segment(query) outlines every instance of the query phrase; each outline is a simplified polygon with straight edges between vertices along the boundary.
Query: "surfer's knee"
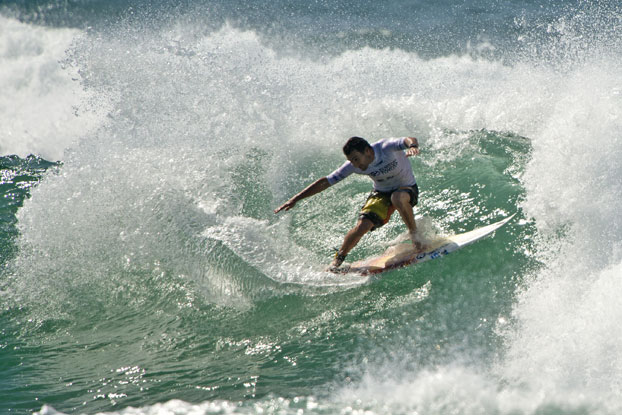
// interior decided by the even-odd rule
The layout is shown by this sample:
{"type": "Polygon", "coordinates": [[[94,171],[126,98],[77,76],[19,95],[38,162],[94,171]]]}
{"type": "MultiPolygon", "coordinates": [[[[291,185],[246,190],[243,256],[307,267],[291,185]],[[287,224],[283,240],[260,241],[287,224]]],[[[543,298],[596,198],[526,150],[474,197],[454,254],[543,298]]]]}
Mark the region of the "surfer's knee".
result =
{"type": "Polygon", "coordinates": [[[394,206],[398,208],[403,207],[410,206],[410,202],[411,198],[410,194],[405,191],[396,191],[391,194],[391,202],[394,206]]]}
{"type": "Polygon", "coordinates": [[[373,221],[366,217],[361,217],[358,221],[354,229],[358,232],[366,233],[370,231],[374,226],[374,225],[373,221]]]}
{"type": "Polygon", "coordinates": [[[391,203],[397,208],[401,210],[406,210],[409,204],[413,208],[418,202],[418,196],[419,192],[418,187],[416,184],[412,186],[402,187],[398,189],[391,194],[391,203]]]}

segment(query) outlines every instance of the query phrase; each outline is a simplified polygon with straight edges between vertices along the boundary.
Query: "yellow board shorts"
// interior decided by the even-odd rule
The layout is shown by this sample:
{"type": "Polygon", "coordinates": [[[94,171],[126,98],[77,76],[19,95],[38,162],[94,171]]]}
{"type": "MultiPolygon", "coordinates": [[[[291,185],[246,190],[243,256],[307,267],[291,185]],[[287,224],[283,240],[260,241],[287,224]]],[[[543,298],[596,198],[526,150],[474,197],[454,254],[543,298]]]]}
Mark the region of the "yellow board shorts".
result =
{"type": "Polygon", "coordinates": [[[391,195],[396,192],[407,192],[410,196],[410,202],[411,206],[415,206],[418,202],[418,187],[415,183],[415,186],[402,188],[389,192],[372,191],[368,197],[361,211],[359,218],[366,218],[372,221],[374,225],[372,231],[386,224],[390,218],[395,209],[391,202],[391,195]]]}

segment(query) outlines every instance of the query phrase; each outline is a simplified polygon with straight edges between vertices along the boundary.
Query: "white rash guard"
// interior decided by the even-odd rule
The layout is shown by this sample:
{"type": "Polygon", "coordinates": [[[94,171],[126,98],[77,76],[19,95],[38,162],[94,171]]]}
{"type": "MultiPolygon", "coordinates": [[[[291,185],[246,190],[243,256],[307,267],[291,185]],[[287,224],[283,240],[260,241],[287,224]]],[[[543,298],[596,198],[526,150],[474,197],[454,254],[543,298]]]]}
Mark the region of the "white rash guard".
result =
{"type": "Polygon", "coordinates": [[[390,192],[406,186],[414,186],[416,182],[410,162],[403,151],[407,148],[404,142],[406,137],[397,139],[383,139],[371,144],[375,158],[365,171],[354,167],[350,161],[345,162],[343,165],[326,177],[330,185],[332,185],[344,179],[353,173],[361,174],[370,176],[374,183],[374,190],[382,192],[390,192]]]}

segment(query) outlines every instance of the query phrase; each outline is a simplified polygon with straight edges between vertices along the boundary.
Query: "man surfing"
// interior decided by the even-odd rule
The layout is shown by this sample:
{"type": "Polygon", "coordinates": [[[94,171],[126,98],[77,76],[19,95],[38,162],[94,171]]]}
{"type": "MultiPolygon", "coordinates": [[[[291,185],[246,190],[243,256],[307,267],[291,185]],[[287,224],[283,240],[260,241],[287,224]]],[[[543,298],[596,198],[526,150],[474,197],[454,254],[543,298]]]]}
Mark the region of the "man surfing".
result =
{"type": "Polygon", "coordinates": [[[320,178],[273,211],[276,213],[293,208],[297,202],[321,192],[354,173],[368,175],[373,181],[373,189],[361,211],[357,224],[346,234],[342,246],[337,252],[330,266],[330,270],[336,270],[343,262],[347,255],[367,232],[374,230],[386,224],[395,210],[399,212],[408,229],[410,237],[416,251],[422,250],[422,245],[416,238],[416,225],[413,208],[418,203],[418,187],[408,157],[420,154],[418,140],[412,136],[396,139],[382,139],[370,145],[366,140],[360,137],[350,137],[342,149],[348,161],[328,176],[320,178]]]}

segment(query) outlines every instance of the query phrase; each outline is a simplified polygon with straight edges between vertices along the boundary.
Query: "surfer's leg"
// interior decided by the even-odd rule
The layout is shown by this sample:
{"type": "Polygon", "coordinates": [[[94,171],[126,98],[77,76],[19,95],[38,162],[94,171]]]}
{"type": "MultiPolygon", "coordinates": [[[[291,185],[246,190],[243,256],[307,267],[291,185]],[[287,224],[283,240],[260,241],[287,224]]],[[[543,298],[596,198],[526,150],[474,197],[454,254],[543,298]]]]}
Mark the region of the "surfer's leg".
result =
{"type": "Polygon", "coordinates": [[[400,214],[404,222],[411,233],[416,232],[416,222],[414,216],[413,208],[410,203],[410,194],[405,191],[395,191],[391,196],[391,201],[400,214]]]}
{"type": "Polygon", "coordinates": [[[355,247],[362,237],[374,227],[374,223],[368,218],[362,217],[358,221],[354,228],[351,229],[345,236],[343,243],[331,265],[331,267],[339,267],[348,253],[355,247]]]}
{"type": "MultiPolygon", "coordinates": [[[[400,214],[409,231],[410,238],[416,250],[420,251],[423,247],[421,243],[416,238],[416,234],[417,228],[413,208],[413,195],[411,192],[410,188],[401,188],[391,194],[391,201],[400,214]]],[[[414,195],[415,199],[416,195],[414,195]]]]}

